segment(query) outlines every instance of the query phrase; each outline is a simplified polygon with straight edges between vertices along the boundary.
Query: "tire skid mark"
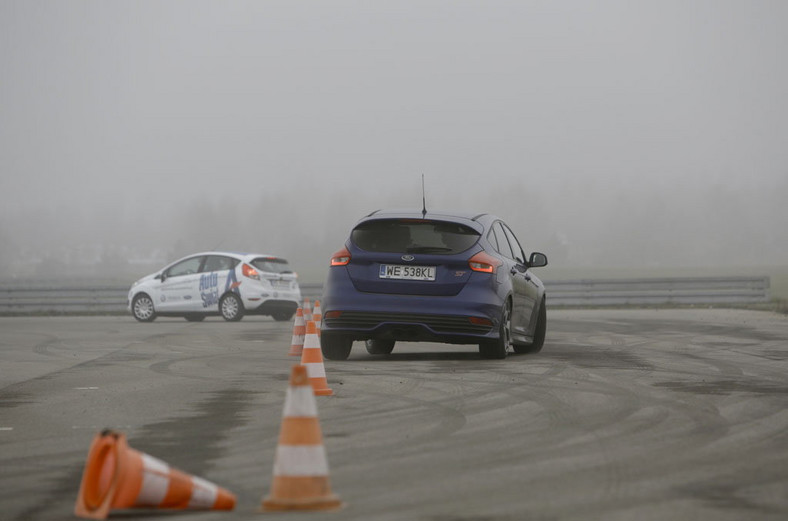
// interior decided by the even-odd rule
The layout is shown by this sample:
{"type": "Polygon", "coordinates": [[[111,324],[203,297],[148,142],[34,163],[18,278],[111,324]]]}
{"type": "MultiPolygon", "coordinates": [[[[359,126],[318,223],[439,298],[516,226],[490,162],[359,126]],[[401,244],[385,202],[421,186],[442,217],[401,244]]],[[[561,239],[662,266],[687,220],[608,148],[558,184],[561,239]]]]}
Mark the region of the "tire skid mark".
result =
{"type": "Polygon", "coordinates": [[[384,392],[368,391],[368,396],[378,402],[397,402],[396,407],[389,403],[379,411],[374,413],[363,411],[342,417],[343,428],[352,432],[364,432],[365,446],[352,451],[376,453],[382,444],[389,451],[402,456],[423,450],[423,445],[438,440],[445,440],[463,428],[467,422],[465,414],[453,407],[436,401],[400,396],[393,396],[384,392]],[[404,432],[398,431],[398,423],[406,422],[413,427],[404,432]],[[374,419],[377,426],[373,431],[363,426],[370,424],[374,419]],[[379,443],[369,443],[375,439],[380,439],[379,443]]]}
{"type": "Polygon", "coordinates": [[[701,339],[694,337],[689,340],[689,344],[692,351],[684,354],[686,358],[697,360],[711,367],[716,369],[718,373],[725,376],[734,377],[743,376],[743,371],[740,364],[723,360],[723,356],[729,356],[724,351],[710,350],[708,344],[711,340],[701,339]]]}
{"type": "MultiPolygon", "coordinates": [[[[779,358],[787,342],[772,339],[749,352],[754,335],[740,330],[731,342],[720,342],[719,332],[733,327],[706,324],[702,311],[698,323],[649,318],[645,312],[614,312],[614,320],[560,319],[540,354],[514,355],[503,361],[481,361],[475,353],[408,353],[380,359],[354,353],[348,362],[327,362],[328,381],[337,395],[318,399],[321,419],[335,476],[360,488],[337,487],[357,509],[361,506],[392,520],[398,512],[433,520],[508,519],[499,511],[520,512],[516,519],[554,519],[671,518],[671,504],[702,513],[704,518],[780,519],[788,509],[785,495],[788,434],[788,375],[785,358],[779,358]],[[385,492],[414,492],[398,507],[385,492]],[[779,359],[759,356],[769,351],[779,359]]],[[[184,327],[151,341],[147,336],[105,355],[104,365],[124,364],[173,377],[237,379],[237,396],[223,396],[201,414],[199,423],[211,421],[215,411],[232,412],[225,404],[252,392],[263,393],[247,403],[267,425],[278,420],[287,379],[282,369],[293,360],[285,357],[290,331],[281,333],[282,350],[269,345],[259,352],[255,334],[234,335],[226,328],[184,327]]],[[[178,417],[167,420],[166,444],[195,429],[178,417]]],[[[245,418],[232,416],[247,436],[254,425],[245,418]]],[[[70,503],[72,492],[56,491],[70,503]]],[[[54,510],[36,506],[42,517],[54,510]]]]}
{"type": "Polygon", "coordinates": [[[750,364],[743,363],[735,351],[717,351],[705,346],[704,342],[695,340],[689,349],[674,354],[696,365],[697,369],[689,370],[675,371],[672,379],[658,382],[653,385],[675,390],[698,394],[715,395],[730,395],[740,393],[777,396],[788,394],[788,380],[785,373],[765,358],[755,357],[750,364]],[[685,378],[675,378],[681,375],[685,378]]]}
{"type": "Polygon", "coordinates": [[[179,363],[210,358],[210,356],[195,356],[176,359],[172,359],[154,363],[149,366],[150,370],[161,375],[207,381],[226,380],[219,375],[212,377],[182,372],[176,372],[171,369],[172,366],[179,363]]]}
{"type": "MultiPolygon", "coordinates": [[[[79,362],[72,365],[44,373],[28,379],[14,383],[0,389],[1,393],[12,392],[16,392],[16,390],[33,382],[43,381],[55,378],[61,375],[77,371],[83,368],[100,367],[108,366],[127,361],[142,360],[150,358],[145,355],[136,355],[130,352],[130,348],[139,344],[141,341],[134,340],[123,346],[90,359],[79,362]]],[[[47,350],[50,344],[41,348],[47,350]]],[[[51,356],[58,356],[51,353],[45,353],[51,356]]]]}
{"type": "Polygon", "coordinates": [[[48,356],[56,356],[48,351],[50,346],[59,342],[60,338],[54,335],[40,332],[20,331],[13,331],[12,333],[3,336],[8,337],[13,336],[15,340],[11,340],[4,338],[0,342],[0,347],[6,347],[13,348],[25,342],[21,339],[28,338],[32,338],[34,339],[43,337],[42,341],[37,341],[32,347],[32,351],[35,353],[48,356]]]}
{"type": "Polygon", "coordinates": [[[38,342],[33,348],[33,352],[40,355],[49,356],[59,356],[54,353],[50,352],[50,348],[51,348],[60,342],[59,338],[53,335],[41,335],[47,338],[41,342],[38,342]]]}
{"type": "MultiPolygon", "coordinates": [[[[573,423],[581,422],[589,435],[577,434],[557,439],[553,436],[550,443],[532,448],[532,456],[536,458],[562,457],[565,452],[580,454],[597,451],[601,459],[595,463],[606,477],[603,496],[615,497],[621,493],[620,488],[628,487],[633,466],[630,459],[640,459],[638,454],[622,454],[619,447],[631,444],[632,437],[644,437],[644,446],[665,444],[667,438],[667,455],[672,454],[672,437],[663,438],[659,435],[660,429],[671,429],[675,419],[675,399],[655,397],[649,382],[655,369],[649,366],[627,385],[609,379],[619,377],[605,368],[588,368],[586,363],[575,368],[570,357],[564,363],[575,371],[566,370],[562,374],[573,373],[577,381],[553,381],[525,391],[520,388],[512,388],[511,392],[514,397],[530,397],[539,403],[543,410],[550,411],[551,425],[544,431],[552,433],[575,432],[573,423]],[[609,411],[587,410],[574,406],[573,393],[595,393],[612,403],[609,411]],[[585,376],[576,370],[585,367],[585,376]],[[569,393],[565,399],[561,397],[562,393],[569,393]]],[[[691,419],[689,433],[698,439],[692,444],[698,448],[727,435],[727,427],[717,408],[700,400],[680,408],[680,416],[691,419]]]]}

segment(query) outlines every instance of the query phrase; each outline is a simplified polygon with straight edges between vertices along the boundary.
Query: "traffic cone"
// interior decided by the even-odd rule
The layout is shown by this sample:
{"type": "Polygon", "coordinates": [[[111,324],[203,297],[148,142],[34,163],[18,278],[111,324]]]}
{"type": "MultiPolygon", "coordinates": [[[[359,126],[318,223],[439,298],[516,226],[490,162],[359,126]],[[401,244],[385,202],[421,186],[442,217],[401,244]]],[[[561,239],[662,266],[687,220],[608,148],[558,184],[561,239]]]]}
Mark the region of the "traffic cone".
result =
{"type": "Polygon", "coordinates": [[[315,395],[333,395],[333,391],[328,387],[320,343],[316,330],[314,321],[308,321],[306,327],[306,332],[302,354],[301,364],[307,367],[310,382],[311,382],[315,395]]]}
{"type": "Polygon", "coordinates": [[[319,300],[316,300],[313,308],[312,315],[312,319],[315,323],[318,335],[320,335],[320,331],[322,324],[322,314],[320,302],[319,300]]]}
{"type": "Polygon", "coordinates": [[[343,507],[341,500],[331,492],[328,474],[328,465],[319,422],[317,415],[317,404],[311,391],[307,368],[302,365],[296,365],[292,369],[283,412],[283,416],[273,470],[273,479],[270,494],[262,500],[262,510],[328,510],[343,507]]]}
{"type": "Polygon", "coordinates": [[[301,356],[302,353],[305,335],[305,325],[302,308],[298,308],[296,312],[290,350],[287,355],[294,356],[301,356]]]}
{"type": "Polygon", "coordinates": [[[312,313],[311,302],[309,298],[304,298],[303,307],[302,305],[304,317],[305,322],[308,322],[312,320],[312,313]]]}
{"type": "Polygon", "coordinates": [[[105,430],[95,436],[90,448],[74,511],[76,516],[88,519],[106,519],[111,509],[146,508],[163,509],[233,510],[236,500],[235,495],[213,483],[172,468],[166,463],[129,447],[124,434],[109,430],[105,430]]]}

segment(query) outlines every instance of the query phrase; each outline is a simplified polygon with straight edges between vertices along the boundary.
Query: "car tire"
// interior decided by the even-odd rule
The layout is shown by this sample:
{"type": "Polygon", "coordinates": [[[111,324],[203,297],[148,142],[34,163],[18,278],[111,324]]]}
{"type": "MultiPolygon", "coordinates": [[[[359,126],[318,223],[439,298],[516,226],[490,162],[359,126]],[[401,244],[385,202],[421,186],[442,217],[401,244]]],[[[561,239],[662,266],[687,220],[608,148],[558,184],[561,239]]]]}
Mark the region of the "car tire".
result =
{"type": "Polygon", "coordinates": [[[376,355],[387,355],[391,353],[395,345],[395,340],[369,339],[365,341],[366,350],[369,354],[376,355]]]}
{"type": "Polygon", "coordinates": [[[142,293],[135,296],[132,302],[132,313],[135,319],[141,322],[151,322],[157,318],[152,298],[146,294],[142,293]]]}
{"type": "Polygon", "coordinates": [[[242,319],[244,311],[243,305],[239,297],[233,293],[229,293],[222,297],[219,303],[219,309],[222,317],[227,321],[232,322],[239,321],[242,319]]]}
{"type": "Polygon", "coordinates": [[[517,353],[537,353],[541,351],[545,341],[547,320],[546,313],[546,303],[544,298],[541,303],[534,335],[534,341],[529,344],[514,345],[514,351],[517,353]]]}
{"type": "Polygon", "coordinates": [[[320,337],[321,349],[323,355],[326,359],[333,360],[346,360],[349,356],[352,346],[353,341],[352,338],[341,335],[322,333],[320,337]]]}
{"type": "Polygon", "coordinates": [[[509,347],[511,344],[511,303],[507,300],[502,309],[498,338],[493,340],[487,340],[479,344],[479,351],[482,357],[488,359],[502,359],[506,358],[509,347]]]}
{"type": "Polygon", "coordinates": [[[205,319],[205,315],[204,314],[200,314],[194,313],[196,314],[189,314],[184,316],[185,319],[190,322],[200,322],[204,320],[205,319]]]}
{"type": "Polygon", "coordinates": [[[278,312],[274,312],[270,315],[277,321],[287,321],[291,319],[295,313],[291,312],[281,311],[276,311],[278,312]]]}

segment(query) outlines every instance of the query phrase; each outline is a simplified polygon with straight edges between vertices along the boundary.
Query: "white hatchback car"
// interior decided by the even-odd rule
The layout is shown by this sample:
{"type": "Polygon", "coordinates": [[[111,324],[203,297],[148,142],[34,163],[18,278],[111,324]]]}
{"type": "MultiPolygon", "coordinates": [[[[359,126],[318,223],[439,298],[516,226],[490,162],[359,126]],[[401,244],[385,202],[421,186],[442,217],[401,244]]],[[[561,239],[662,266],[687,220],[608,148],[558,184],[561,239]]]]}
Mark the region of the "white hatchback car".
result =
{"type": "Polygon", "coordinates": [[[272,255],[223,252],[202,252],[185,257],[135,282],[130,289],[128,297],[128,309],[138,321],[151,322],[158,316],[181,316],[190,321],[200,321],[209,315],[221,315],[226,321],[238,321],[246,314],[270,315],[277,321],[287,321],[293,316],[301,302],[301,295],[296,275],[290,268],[286,260],[272,255]]]}

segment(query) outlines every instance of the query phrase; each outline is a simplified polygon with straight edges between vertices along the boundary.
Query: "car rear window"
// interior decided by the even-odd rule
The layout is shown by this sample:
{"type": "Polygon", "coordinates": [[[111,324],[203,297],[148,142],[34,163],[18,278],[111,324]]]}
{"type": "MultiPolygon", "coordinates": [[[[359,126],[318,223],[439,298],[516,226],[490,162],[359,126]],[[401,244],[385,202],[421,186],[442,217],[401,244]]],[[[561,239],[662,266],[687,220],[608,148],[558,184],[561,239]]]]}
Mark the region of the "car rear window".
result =
{"type": "Polygon", "coordinates": [[[476,230],[462,224],[444,221],[395,219],[365,221],[351,231],[351,239],[354,244],[362,249],[373,252],[392,252],[442,254],[455,254],[466,250],[476,243],[480,235],[476,230]]]}
{"type": "Polygon", "coordinates": [[[264,272],[275,273],[280,273],[284,274],[288,273],[292,273],[292,270],[285,259],[273,257],[259,257],[254,259],[251,263],[254,267],[264,272]]]}

